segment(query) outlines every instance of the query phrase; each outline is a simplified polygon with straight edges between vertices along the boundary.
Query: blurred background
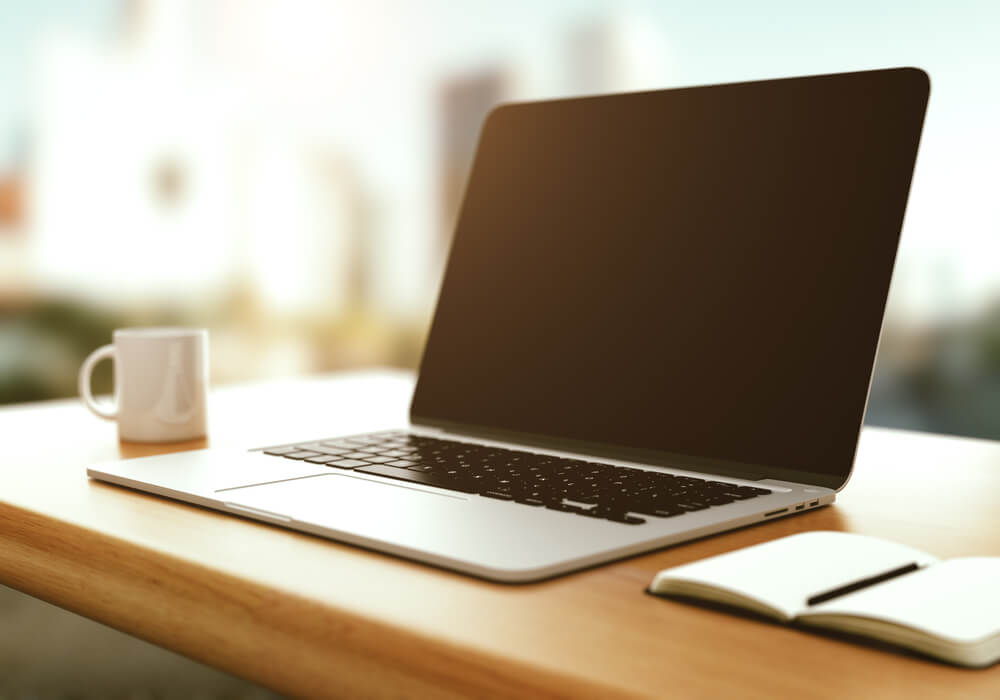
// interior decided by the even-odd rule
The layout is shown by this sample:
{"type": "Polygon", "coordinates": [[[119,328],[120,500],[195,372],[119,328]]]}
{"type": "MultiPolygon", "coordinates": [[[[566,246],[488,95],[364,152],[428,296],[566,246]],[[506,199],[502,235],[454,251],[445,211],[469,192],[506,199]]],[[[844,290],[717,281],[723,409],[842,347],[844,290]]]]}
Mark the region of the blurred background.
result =
{"type": "MultiPolygon", "coordinates": [[[[931,74],[933,87],[868,414],[869,423],[1000,438],[1000,136],[1000,3],[986,1],[693,2],[572,0],[307,2],[259,0],[0,0],[0,404],[72,396],[78,367],[89,351],[109,341],[113,327],[142,324],[191,324],[211,329],[214,383],[378,365],[416,367],[481,121],[497,102],[907,65],[921,66],[931,74]]],[[[108,391],[111,368],[104,366],[94,388],[108,391]]]]}

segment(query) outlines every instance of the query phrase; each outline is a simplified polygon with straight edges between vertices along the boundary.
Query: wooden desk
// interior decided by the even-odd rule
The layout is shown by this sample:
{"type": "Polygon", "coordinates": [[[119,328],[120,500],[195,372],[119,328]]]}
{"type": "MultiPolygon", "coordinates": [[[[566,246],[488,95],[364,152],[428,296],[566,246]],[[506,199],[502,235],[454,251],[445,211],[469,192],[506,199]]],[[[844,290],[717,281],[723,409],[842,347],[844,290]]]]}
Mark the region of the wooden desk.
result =
{"type": "MultiPolygon", "coordinates": [[[[74,400],[0,409],[0,582],[288,694],[307,696],[564,696],[668,695],[706,697],[996,697],[1000,690],[1000,667],[971,671],[650,597],[641,592],[658,569],[803,530],[834,529],[884,536],[945,556],[1000,553],[1000,443],[866,428],[854,476],[835,506],[648,554],[539,584],[512,586],[494,584],[87,480],[86,463],[179,448],[118,445],[113,424],[98,421],[74,400]]],[[[210,401],[212,445],[262,445],[404,424],[412,380],[406,373],[381,372],[216,390],[210,401]]]]}

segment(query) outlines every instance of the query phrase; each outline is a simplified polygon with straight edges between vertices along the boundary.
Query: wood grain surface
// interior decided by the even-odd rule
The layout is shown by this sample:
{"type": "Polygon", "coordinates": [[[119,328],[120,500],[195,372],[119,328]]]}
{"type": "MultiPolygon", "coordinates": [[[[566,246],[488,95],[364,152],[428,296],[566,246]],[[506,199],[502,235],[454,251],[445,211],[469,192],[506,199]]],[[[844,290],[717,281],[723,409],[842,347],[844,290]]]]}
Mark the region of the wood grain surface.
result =
{"type": "Polygon", "coordinates": [[[645,595],[643,590],[657,570],[796,532],[818,529],[846,530],[894,539],[944,557],[978,554],[1000,555],[1000,443],[878,429],[863,431],[854,475],[834,506],[635,557],[541,583],[515,586],[490,583],[317,538],[92,481],[84,475],[87,463],[213,445],[252,447],[404,425],[413,380],[409,374],[386,371],[224,388],[211,393],[209,440],[171,445],[119,444],[113,424],[99,421],[73,400],[0,408],[0,582],[292,696],[367,697],[880,697],[890,698],[997,697],[1000,693],[1000,668],[962,670],[876,645],[864,645],[645,595]]]}

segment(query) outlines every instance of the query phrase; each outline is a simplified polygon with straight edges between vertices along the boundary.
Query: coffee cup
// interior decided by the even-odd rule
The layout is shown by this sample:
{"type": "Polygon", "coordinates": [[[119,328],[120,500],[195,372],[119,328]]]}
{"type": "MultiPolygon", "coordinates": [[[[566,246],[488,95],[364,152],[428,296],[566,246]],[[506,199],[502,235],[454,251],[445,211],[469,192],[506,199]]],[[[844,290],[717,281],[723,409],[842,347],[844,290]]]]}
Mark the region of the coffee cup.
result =
{"type": "Polygon", "coordinates": [[[113,343],[97,349],[88,356],[81,367],[79,375],[79,392],[83,402],[96,416],[117,422],[119,438],[126,441],[149,442],[170,442],[200,438],[206,435],[206,399],[208,380],[208,333],[204,328],[120,328],[113,332],[113,343]],[[112,359],[114,366],[114,402],[110,407],[95,401],[91,391],[91,375],[94,367],[104,359],[112,359]]]}

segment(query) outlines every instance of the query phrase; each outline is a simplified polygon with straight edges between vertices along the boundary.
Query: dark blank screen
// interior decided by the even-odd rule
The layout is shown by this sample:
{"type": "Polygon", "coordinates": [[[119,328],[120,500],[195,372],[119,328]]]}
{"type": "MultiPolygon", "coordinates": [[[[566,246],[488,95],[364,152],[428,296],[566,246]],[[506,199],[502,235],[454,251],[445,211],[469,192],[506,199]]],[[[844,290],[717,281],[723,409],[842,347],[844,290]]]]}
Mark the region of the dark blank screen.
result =
{"type": "Polygon", "coordinates": [[[927,76],[913,68],[510,105],[495,110],[485,124],[459,220],[412,405],[413,420],[724,460],[846,478],[853,461],[928,93],[927,76]]]}

